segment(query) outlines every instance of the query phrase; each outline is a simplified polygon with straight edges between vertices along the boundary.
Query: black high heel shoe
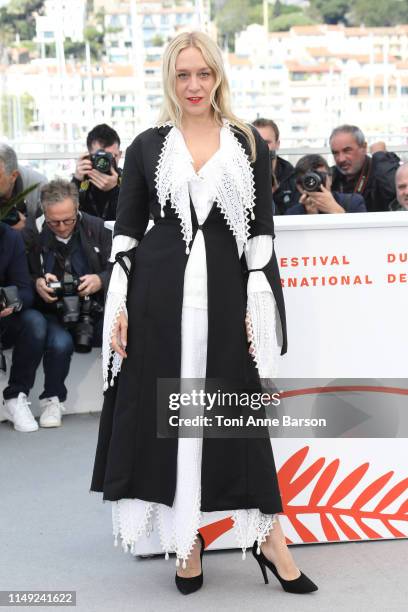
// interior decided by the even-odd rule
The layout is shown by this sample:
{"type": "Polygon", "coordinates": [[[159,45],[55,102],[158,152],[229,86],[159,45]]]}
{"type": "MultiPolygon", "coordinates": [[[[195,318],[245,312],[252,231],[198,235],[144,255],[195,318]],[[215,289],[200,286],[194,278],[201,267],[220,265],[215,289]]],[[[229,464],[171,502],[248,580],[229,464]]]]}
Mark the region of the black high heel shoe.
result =
{"type": "Polygon", "coordinates": [[[259,565],[261,569],[265,583],[265,584],[269,584],[266,567],[272,572],[279,581],[282,587],[286,592],[298,594],[310,593],[318,590],[317,585],[301,572],[300,576],[296,579],[288,580],[283,579],[279,574],[274,564],[268,560],[259,548],[260,552],[257,554],[258,546],[257,540],[255,541],[252,548],[252,553],[259,565]]]}
{"type": "Polygon", "coordinates": [[[203,554],[205,546],[204,540],[200,532],[198,532],[198,536],[201,542],[200,560],[201,564],[201,573],[197,576],[192,577],[188,578],[178,576],[177,571],[175,577],[175,582],[178,589],[182,594],[187,595],[192,593],[198,590],[202,587],[203,582],[202,559],[203,554]]]}

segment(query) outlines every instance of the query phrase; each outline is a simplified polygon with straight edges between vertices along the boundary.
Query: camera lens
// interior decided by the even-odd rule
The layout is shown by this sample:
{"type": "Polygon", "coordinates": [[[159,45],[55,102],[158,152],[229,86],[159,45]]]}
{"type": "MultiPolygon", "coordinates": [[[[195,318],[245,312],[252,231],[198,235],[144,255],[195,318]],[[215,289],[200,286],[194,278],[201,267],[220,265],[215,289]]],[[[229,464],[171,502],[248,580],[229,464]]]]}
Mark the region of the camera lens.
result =
{"type": "Polygon", "coordinates": [[[309,177],[305,177],[304,183],[304,187],[311,191],[314,191],[319,185],[319,183],[316,178],[312,176],[307,176],[309,177]]]}
{"type": "Polygon", "coordinates": [[[105,173],[109,172],[110,166],[110,162],[108,158],[102,157],[98,157],[95,162],[95,168],[99,171],[103,173],[105,173]]]}
{"type": "Polygon", "coordinates": [[[316,172],[310,171],[305,174],[301,180],[301,183],[305,191],[309,192],[313,192],[320,191],[321,186],[323,183],[321,176],[316,172]]]}

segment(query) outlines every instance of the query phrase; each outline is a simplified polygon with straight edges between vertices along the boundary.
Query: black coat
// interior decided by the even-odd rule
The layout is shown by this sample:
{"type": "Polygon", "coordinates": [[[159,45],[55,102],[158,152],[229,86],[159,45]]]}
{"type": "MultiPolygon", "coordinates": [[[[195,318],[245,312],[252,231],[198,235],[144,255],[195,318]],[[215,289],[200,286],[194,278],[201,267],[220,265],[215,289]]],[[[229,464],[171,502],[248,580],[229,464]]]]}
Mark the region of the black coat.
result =
{"type": "Polygon", "coordinates": [[[284,215],[289,207],[294,203],[298,195],[298,191],[296,187],[295,171],[293,165],[288,161],[277,155],[276,176],[279,186],[277,190],[272,194],[276,209],[276,214],[284,215]]]}
{"type": "Polygon", "coordinates": [[[336,191],[346,193],[356,192],[361,194],[364,198],[368,212],[383,211],[388,211],[390,204],[396,197],[395,178],[395,174],[399,166],[400,160],[395,153],[379,151],[373,154],[372,157],[367,156],[364,167],[357,176],[348,178],[340,172],[336,166],[332,167],[333,172],[332,191],[336,191]],[[367,179],[362,190],[357,189],[361,174],[367,175],[367,179]]]}
{"type": "MultiPolygon", "coordinates": [[[[180,379],[181,345],[181,320],[185,266],[188,260],[178,218],[168,202],[164,208],[165,217],[161,218],[155,182],[155,173],[165,137],[171,127],[149,129],[137,137],[127,150],[114,235],[128,235],[141,241],[135,251],[129,284],[127,305],[129,314],[127,356],[115,385],[106,392],[101,418],[91,490],[103,492],[104,499],[113,501],[123,498],[135,498],[172,505],[175,493],[177,460],[177,439],[157,438],[157,380],[161,378],[180,379]],[[150,213],[156,225],[144,236],[150,213]]],[[[239,259],[235,239],[215,203],[202,227],[206,248],[208,283],[208,319],[207,378],[231,379],[259,386],[258,373],[249,354],[245,326],[247,273],[243,261],[239,259]]],[[[262,439],[203,439],[201,483],[201,511],[209,511],[256,507],[266,513],[278,512],[282,509],[269,433],[262,439]]],[[[273,235],[272,202],[270,164],[267,146],[254,129],[257,147],[257,159],[253,166],[256,196],[255,207],[255,220],[250,222],[251,237],[263,234],[273,235]]],[[[282,325],[284,342],[282,353],[286,351],[286,330],[283,298],[276,258],[275,253],[264,269],[274,293],[282,325]]],[[[244,135],[240,132],[235,136],[248,151],[244,135]]],[[[193,235],[197,230],[197,220],[192,207],[193,235]]]]}

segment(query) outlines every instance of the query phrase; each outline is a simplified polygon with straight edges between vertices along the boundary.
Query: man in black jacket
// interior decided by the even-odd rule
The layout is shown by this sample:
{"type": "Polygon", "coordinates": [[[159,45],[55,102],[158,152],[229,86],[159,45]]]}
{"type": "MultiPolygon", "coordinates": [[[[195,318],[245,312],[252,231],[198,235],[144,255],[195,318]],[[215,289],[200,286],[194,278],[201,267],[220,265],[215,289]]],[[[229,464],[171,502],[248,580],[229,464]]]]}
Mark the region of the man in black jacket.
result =
{"type": "Polygon", "coordinates": [[[44,361],[45,379],[45,389],[40,398],[44,404],[44,411],[40,419],[40,425],[48,427],[59,426],[61,421],[62,402],[66,400],[67,392],[64,382],[68,374],[71,358],[74,348],[79,352],[86,352],[93,346],[101,346],[102,338],[104,290],[108,275],[107,267],[111,248],[111,232],[105,228],[102,219],[78,211],[78,193],[74,183],[55,179],[41,189],[41,202],[44,213],[44,222],[39,233],[35,227],[32,231],[28,256],[30,270],[34,280],[38,299],[37,304],[47,321],[48,329],[48,339],[52,338],[54,358],[44,361]],[[92,328],[81,326],[81,315],[86,314],[91,309],[92,328]],[[85,339],[78,333],[85,330],[85,339]],[[60,283],[60,288],[53,283],[60,283]]]}
{"type": "Polygon", "coordinates": [[[270,153],[272,176],[272,186],[273,198],[275,206],[274,214],[285,214],[287,209],[293,202],[293,198],[297,196],[296,185],[294,175],[294,169],[291,163],[276,154],[280,146],[280,135],[278,127],[273,120],[262,118],[258,118],[253,123],[261,136],[267,143],[270,153]]]}
{"type": "Polygon", "coordinates": [[[119,134],[107,124],[96,125],[87,135],[87,146],[88,152],[84,154],[77,160],[75,173],[72,180],[78,189],[79,193],[79,210],[106,220],[115,220],[122,172],[118,166],[121,155],[119,134]],[[96,154],[99,158],[99,163],[96,157],[92,158],[96,154]]]}
{"type": "Polygon", "coordinates": [[[336,164],[333,168],[333,179],[332,190],[342,193],[354,193],[363,195],[368,212],[389,210],[390,203],[395,199],[395,174],[399,166],[400,159],[393,153],[385,151],[378,151],[371,156],[367,156],[367,144],[363,132],[355,125],[343,125],[334,129],[330,136],[330,146],[336,164]]]}

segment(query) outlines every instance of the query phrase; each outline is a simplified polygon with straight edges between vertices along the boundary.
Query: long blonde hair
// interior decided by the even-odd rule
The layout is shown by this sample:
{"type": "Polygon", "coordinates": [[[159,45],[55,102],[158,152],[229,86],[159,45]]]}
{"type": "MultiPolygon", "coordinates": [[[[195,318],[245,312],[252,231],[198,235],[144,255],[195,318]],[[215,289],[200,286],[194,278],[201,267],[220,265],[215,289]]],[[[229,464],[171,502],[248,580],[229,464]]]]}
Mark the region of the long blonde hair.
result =
{"type": "Polygon", "coordinates": [[[233,114],[230,104],[230,92],[221,52],[218,46],[207,34],[200,32],[186,32],[178,35],[169,43],[164,53],[162,72],[164,98],[158,122],[158,126],[169,121],[180,128],[182,116],[182,110],[176,95],[176,62],[178,54],[185,48],[194,47],[200,50],[206,63],[215,75],[215,84],[210,97],[213,110],[215,120],[221,127],[225,118],[232,126],[242,131],[247,139],[250,149],[250,161],[256,161],[256,148],[255,139],[251,128],[245,123],[233,114]]]}

